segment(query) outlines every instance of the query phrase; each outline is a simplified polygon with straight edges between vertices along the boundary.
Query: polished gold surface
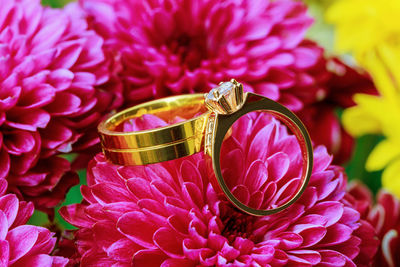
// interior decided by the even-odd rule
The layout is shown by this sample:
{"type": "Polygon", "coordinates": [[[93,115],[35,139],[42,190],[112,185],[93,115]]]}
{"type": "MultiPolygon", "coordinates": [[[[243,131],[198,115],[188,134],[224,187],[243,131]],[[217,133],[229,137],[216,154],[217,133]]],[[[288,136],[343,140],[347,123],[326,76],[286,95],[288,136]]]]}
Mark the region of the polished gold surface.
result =
{"type": "Polygon", "coordinates": [[[175,96],[152,101],[129,108],[111,116],[98,125],[98,129],[104,154],[115,164],[124,165],[141,165],[154,163],[178,158],[190,155],[203,150],[203,137],[206,123],[210,113],[205,107],[204,102],[204,98],[202,94],[192,94],[188,95],[175,96]],[[168,126],[148,130],[129,132],[125,132],[120,129],[123,123],[129,123],[130,119],[139,118],[146,114],[153,114],[167,121],[171,120],[177,117],[181,118],[185,121],[168,126]]]}
{"type": "Polygon", "coordinates": [[[311,175],[313,163],[313,153],[312,144],[308,133],[305,127],[297,116],[285,107],[274,101],[259,95],[247,92],[244,96],[244,104],[234,113],[227,115],[214,112],[210,115],[206,129],[205,140],[205,151],[207,155],[211,156],[214,172],[218,183],[221,189],[228,199],[237,207],[241,210],[249,214],[257,216],[264,216],[279,212],[294,203],[301,195],[304,191],[307,185],[311,175]],[[303,169],[300,184],[294,196],[287,202],[281,206],[266,210],[254,209],[244,204],[234,196],[228,187],[222,175],[220,163],[220,154],[222,143],[226,134],[234,123],[241,117],[246,114],[255,111],[263,111],[272,114],[286,124],[296,137],[299,143],[301,149],[303,161],[303,169]]]}

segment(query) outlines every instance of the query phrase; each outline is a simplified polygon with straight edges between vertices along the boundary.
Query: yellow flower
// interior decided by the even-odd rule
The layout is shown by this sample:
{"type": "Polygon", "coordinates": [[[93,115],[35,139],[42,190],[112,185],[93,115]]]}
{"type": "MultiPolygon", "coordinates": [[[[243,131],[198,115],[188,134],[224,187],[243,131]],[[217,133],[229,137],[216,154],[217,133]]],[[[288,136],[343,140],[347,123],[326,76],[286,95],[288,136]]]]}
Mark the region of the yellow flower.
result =
{"type": "Polygon", "coordinates": [[[400,21],[399,17],[400,11],[400,0],[337,0],[327,11],[326,17],[327,21],[335,25],[336,32],[335,33],[337,38],[336,43],[336,48],[342,52],[352,52],[356,58],[358,60],[378,47],[382,45],[392,44],[398,47],[400,39],[400,21]]]}
{"type": "Polygon", "coordinates": [[[359,94],[354,97],[357,106],[347,109],[343,115],[343,122],[346,129],[354,136],[360,136],[366,134],[381,134],[385,136],[384,140],[376,146],[369,156],[366,165],[367,170],[372,171],[385,169],[382,176],[383,186],[393,193],[400,197],[400,0],[338,0],[327,11],[327,20],[335,25],[336,35],[336,49],[341,52],[353,54],[358,63],[370,73],[381,96],[375,96],[359,94]]]}

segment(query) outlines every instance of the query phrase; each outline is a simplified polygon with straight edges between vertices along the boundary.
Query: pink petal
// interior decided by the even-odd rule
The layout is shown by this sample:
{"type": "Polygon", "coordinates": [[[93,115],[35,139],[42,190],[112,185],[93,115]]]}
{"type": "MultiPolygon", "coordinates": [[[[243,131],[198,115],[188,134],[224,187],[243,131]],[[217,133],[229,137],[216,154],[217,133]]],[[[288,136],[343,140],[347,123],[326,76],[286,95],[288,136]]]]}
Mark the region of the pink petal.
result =
{"type": "Polygon", "coordinates": [[[48,267],[52,267],[53,261],[52,257],[48,255],[44,254],[37,254],[39,255],[34,255],[26,257],[25,257],[17,262],[14,263],[13,266],[23,267],[28,266],[35,266],[48,267]]]}
{"type": "Polygon", "coordinates": [[[77,40],[77,41],[73,40],[73,41],[64,42],[57,47],[58,48],[58,52],[55,60],[54,60],[52,64],[52,68],[57,69],[61,68],[62,69],[69,69],[75,64],[79,57],[83,49],[81,44],[79,42],[81,41],[77,40]]]}
{"type": "Polygon", "coordinates": [[[346,262],[346,257],[340,253],[336,251],[330,250],[319,250],[319,254],[320,253],[322,258],[320,264],[323,264],[323,266],[345,266],[346,262]]]}
{"type": "Polygon", "coordinates": [[[58,69],[56,70],[51,72],[48,78],[49,79],[49,83],[58,91],[64,90],[70,87],[74,78],[74,73],[67,69],[58,69]]]}
{"type": "Polygon", "coordinates": [[[316,244],[322,240],[325,236],[327,232],[327,230],[325,227],[312,225],[313,224],[309,224],[307,225],[295,225],[293,231],[298,234],[302,236],[303,240],[302,247],[304,248],[312,246],[316,244]]]}
{"type": "Polygon", "coordinates": [[[277,85],[273,83],[258,83],[255,87],[255,92],[259,94],[263,95],[275,101],[279,99],[280,94],[279,89],[277,85]]]}
{"type": "Polygon", "coordinates": [[[280,234],[279,235],[279,243],[278,247],[281,249],[285,250],[289,250],[298,248],[302,245],[303,241],[302,236],[296,233],[285,232],[280,234]]]}
{"type": "Polygon", "coordinates": [[[157,267],[161,266],[162,263],[167,257],[163,252],[157,249],[149,250],[151,249],[147,250],[139,250],[133,257],[132,262],[132,266],[145,267],[157,267]]]}
{"type": "Polygon", "coordinates": [[[94,221],[91,221],[89,217],[86,214],[84,210],[84,205],[80,204],[74,204],[72,205],[64,206],[60,208],[59,212],[62,217],[63,218],[68,222],[76,227],[87,227],[87,228],[91,227],[94,223],[94,221]]]}
{"type": "Polygon", "coordinates": [[[311,67],[316,64],[317,61],[319,56],[319,51],[316,51],[316,49],[303,47],[299,47],[293,50],[293,52],[295,57],[295,64],[297,68],[302,69],[308,68],[311,67]]]}
{"type": "Polygon", "coordinates": [[[109,183],[109,184],[104,183],[100,183],[91,187],[92,193],[99,203],[104,204],[116,202],[120,202],[131,201],[133,200],[132,196],[125,189],[115,185],[109,183]]]}
{"type": "Polygon", "coordinates": [[[110,246],[106,249],[106,252],[109,257],[118,261],[129,262],[136,251],[140,249],[140,247],[138,246],[130,240],[126,238],[124,238],[117,241],[116,241],[110,246]]]}
{"type": "Polygon", "coordinates": [[[167,228],[162,227],[155,232],[154,237],[153,236],[154,242],[164,253],[170,257],[175,258],[184,258],[182,245],[183,239],[178,235],[172,231],[167,228]]]}
{"type": "Polygon", "coordinates": [[[273,155],[268,158],[268,173],[271,180],[276,181],[281,179],[286,173],[289,168],[290,162],[288,155],[282,152],[273,155]]]}
{"type": "Polygon", "coordinates": [[[37,52],[34,50],[40,51],[49,48],[54,47],[59,40],[62,36],[68,24],[66,17],[60,12],[57,17],[58,19],[47,20],[47,21],[34,36],[32,42],[32,46],[35,48],[32,52],[33,53],[37,52]]]}
{"type": "Polygon", "coordinates": [[[19,99],[19,98],[21,91],[21,87],[17,87],[17,86],[7,89],[8,88],[4,86],[4,81],[3,84],[3,88],[1,93],[0,94],[0,110],[7,110],[15,106],[19,99]]]}
{"type": "Polygon", "coordinates": [[[52,115],[54,116],[61,115],[69,115],[74,113],[78,111],[80,107],[81,103],[81,99],[77,96],[73,94],[65,92],[59,92],[56,96],[52,103],[46,106],[46,110],[52,115]]]}
{"type": "Polygon", "coordinates": [[[9,266],[9,244],[7,240],[0,240],[0,266],[9,266]]]}
{"type": "Polygon", "coordinates": [[[13,263],[22,257],[30,251],[34,245],[37,240],[38,236],[37,226],[26,225],[22,225],[15,228],[10,231],[7,236],[7,240],[9,241],[10,247],[10,263],[13,263]]]}
{"type": "MultiPolygon", "coordinates": [[[[7,176],[10,168],[10,160],[9,155],[6,151],[6,150],[0,148],[0,162],[1,160],[2,164],[0,164],[0,179],[3,179],[7,176]]],[[[1,182],[2,186],[0,187],[3,189],[5,184],[3,183],[5,182],[1,182]]],[[[4,180],[0,180],[2,181],[4,180]]],[[[2,191],[1,189],[0,191],[2,191]]]]}
{"type": "Polygon", "coordinates": [[[117,184],[123,186],[124,186],[126,181],[122,174],[120,175],[117,168],[108,164],[97,164],[96,166],[92,168],[92,171],[97,183],[110,183],[117,184]]]}
{"type": "Polygon", "coordinates": [[[128,238],[134,242],[146,248],[155,248],[155,244],[153,242],[153,235],[159,227],[153,224],[143,213],[139,212],[129,212],[124,215],[118,220],[117,225],[117,229],[128,238]]]}
{"type": "Polygon", "coordinates": [[[51,149],[54,149],[61,145],[66,143],[73,135],[73,133],[69,127],[67,127],[59,122],[55,121],[51,121],[47,126],[45,130],[41,134],[43,147],[51,149]]]}
{"type": "Polygon", "coordinates": [[[200,210],[204,205],[204,200],[202,194],[202,193],[198,187],[194,183],[186,182],[182,184],[182,191],[183,197],[186,203],[193,207],[198,207],[200,210]]]}
{"type": "Polygon", "coordinates": [[[10,194],[0,197],[0,210],[3,211],[5,216],[6,216],[8,224],[8,227],[11,227],[16,217],[18,212],[19,202],[16,196],[12,194],[10,194]]]}
{"type": "Polygon", "coordinates": [[[344,242],[350,239],[353,232],[353,230],[349,227],[348,226],[343,224],[337,223],[327,228],[327,232],[324,238],[321,242],[320,246],[331,246],[339,244],[344,242]]]}
{"type": "MultiPolygon", "coordinates": [[[[35,87],[33,88],[28,90],[26,89],[18,102],[18,107],[26,111],[35,108],[39,108],[44,106],[51,102],[54,99],[55,95],[55,90],[53,87],[43,83],[44,84],[39,84],[35,87]]],[[[32,86],[32,84],[29,85],[32,86]]]]}
{"type": "Polygon", "coordinates": [[[235,186],[231,191],[234,196],[241,202],[246,205],[249,203],[250,199],[250,193],[247,187],[243,185],[237,185],[239,186],[235,186]]]}
{"type": "Polygon", "coordinates": [[[92,229],[95,240],[99,247],[105,248],[111,246],[115,241],[118,237],[122,237],[120,233],[117,231],[115,222],[110,221],[106,221],[102,220],[104,221],[99,221],[94,224],[91,229],[92,229]]]}
{"type": "Polygon", "coordinates": [[[13,227],[14,227],[25,224],[31,217],[34,212],[34,206],[32,202],[19,201],[19,207],[17,217],[16,217],[12,226],[13,227]]]}
{"type": "Polygon", "coordinates": [[[284,204],[294,197],[297,192],[299,188],[299,183],[300,179],[299,178],[295,178],[293,179],[292,179],[281,187],[278,191],[274,197],[273,202],[274,203],[276,203],[276,205],[280,206],[284,204]]]}
{"type": "Polygon", "coordinates": [[[321,260],[321,255],[317,251],[311,250],[293,250],[289,252],[289,253],[304,260],[308,263],[312,265],[317,265],[321,260]]]}
{"type": "Polygon", "coordinates": [[[8,225],[8,221],[5,213],[1,210],[0,211],[0,240],[4,240],[5,239],[8,232],[9,227],[8,225]]]}
{"type": "Polygon", "coordinates": [[[266,143],[272,132],[274,128],[274,124],[268,124],[268,125],[262,128],[257,134],[252,141],[248,152],[248,156],[247,160],[248,162],[252,162],[258,160],[264,160],[268,152],[268,146],[266,143]]]}
{"type": "Polygon", "coordinates": [[[152,193],[151,192],[151,187],[149,181],[146,180],[141,178],[130,178],[126,183],[127,187],[137,199],[144,199],[148,198],[152,199],[153,197],[152,193]]]}
{"type": "Polygon", "coordinates": [[[252,241],[246,238],[238,237],[236,238],[235,239],[234,244],[233,246],[240,251],[242,255],[249,254],[254,247],[255,245],[252,241]]]}
{"type": "Polygon", "coordinates": [[[333,225],[339,221],[342,216],[344,210],[343,205],[342,203],[333,201],[326,201],[324,202],[319,203],[309,210],[308,213],[312,214],[316,214],[320,215],[324,217],[328,220],[326,227],[333,225]]]}
{"type": "Polygon", "coordinates": [[[23,130],[35,131],[39,128],[45,128],[50,120],[50,115],[46,111],[39,109],[34,109],[27,112],[25,111],[15,110],[8,116],[5,124],[11,127],[23,130]]]}
{"type": "Polygon", "coordinates": [[[243,178],[245,169],[244,162],[244,157],[241,149],[233,149],[233,150],[223,157],[221,164],[222,174],[223,177],[225,177],[225,183],[227,184],[228,188],[232,188],[238,185],[243,183],[243,178]],[[230,163],[235,162],[235,165],[230,163]]]}
{"type": "Polygon", "coordinates": [[[258,191],[264,186],[267,181],[269,177],[268,173],[267,164],[261,161],[261,160],[257,160],[253,162],[252,162],[246,174],[245,178],[244,185],[246,185],[250,193],[252,193],[258,191]]]}
{"type": "Polygon", "coordinates": [[[30,151],[34,148],[35,144],[35,139],[33,135],[28,132],[19,130],[15,130],[15,131],[8,132],[4,141],[4,146],[8,153],[15,155],[21,155],[22,153],[26,153],[30,151]]]}
{"type": "Polygon", "coordinates": [[[194,266],[194,262],[191,261],[187,259],[182,259],[171,258],[167,259],[159,266],[164,267],[190,267],[194,266]]]}
{"type": "Polygon", "coordinates": [[[6,193],[7,187],[8,185],[7,180],[1,178],[1,175],[0,177],[0,196],[4,195],[5,191],[6,193]]]}
{"type": "Polygon", "coordinates": [[[181,175],[184,182],[189,182],[193,183],[198,187],[200,191],[203,191],[203,180],[197,168],[192,162],[186,160],[182,162],[180,170],[181,175]]]}

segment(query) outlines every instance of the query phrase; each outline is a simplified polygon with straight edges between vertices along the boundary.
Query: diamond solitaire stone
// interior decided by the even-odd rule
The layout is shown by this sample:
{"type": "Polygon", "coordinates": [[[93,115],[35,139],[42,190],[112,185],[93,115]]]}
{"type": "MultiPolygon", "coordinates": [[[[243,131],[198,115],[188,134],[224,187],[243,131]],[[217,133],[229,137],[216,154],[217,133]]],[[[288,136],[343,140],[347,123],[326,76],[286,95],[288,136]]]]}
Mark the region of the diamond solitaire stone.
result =
{"type": "Polygon", "coordinates": [[[227,82],[220,83],[218,87],[214,88],[207,94],[205,94],[205,102],[207,107],[211,110],[219,114],[230,114],[240,109],[243,104],[243,88],[241,84],[236,81],[237,80],[232,79],[231,81],[227,82]]]}

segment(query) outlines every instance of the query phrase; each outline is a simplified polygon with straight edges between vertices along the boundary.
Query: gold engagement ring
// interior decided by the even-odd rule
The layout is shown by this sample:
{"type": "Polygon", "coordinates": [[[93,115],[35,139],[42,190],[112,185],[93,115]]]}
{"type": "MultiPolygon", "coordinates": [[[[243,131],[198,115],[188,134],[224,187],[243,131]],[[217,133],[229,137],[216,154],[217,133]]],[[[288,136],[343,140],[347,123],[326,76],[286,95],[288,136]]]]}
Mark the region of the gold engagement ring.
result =
{"type": "Polygon", "coordinates": [[[204,150],[205,154],[211,157],[215,177],[221,190],[236,207],[249,214],[259,216],[269,215],[280,211],[294,203],[301,195],[306,187],[312,172],[313,158],[312,144],[308,133],[305,127],[297,116],[284,106],[268,98],[249,92],[244,93],[242,85],[233,79],[231,81],[220,83],[218,87],[214,88],[207,94],[192,94],[169,97],[148,102],[126,109],[109,117],[99,124],[98,129],[104,154],[112,163],[120,165],[143,165],[162,162],[188,156],[204,150]],[[224,138],[236,121],[244,115],[256,111],[263,111],[271,114],[283,122],[296,137],[301,149],[303,164],[302,172],[299,185],[294,195],[282,205],[266,210],[255,209],[243,203],[233,195],[223,178],[220,164],[221,148],[224,138]],[[146,130],[127,132],[121,131],[121,125],[130,119],[139,118],[147,114],[152,114],[168,121],[178,116],[185,120],[163,127],[146,130]]]}

